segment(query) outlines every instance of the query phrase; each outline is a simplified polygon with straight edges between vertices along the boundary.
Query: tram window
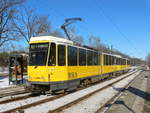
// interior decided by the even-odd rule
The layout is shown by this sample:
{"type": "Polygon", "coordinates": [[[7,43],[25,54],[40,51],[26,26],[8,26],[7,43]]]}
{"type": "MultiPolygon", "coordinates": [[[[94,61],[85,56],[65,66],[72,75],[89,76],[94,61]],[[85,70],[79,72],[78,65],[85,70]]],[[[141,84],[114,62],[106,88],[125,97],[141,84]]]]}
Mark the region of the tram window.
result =
{"type": "Polygon", "coordinates": [[[121,59],[117,58],[117,65],[120,65],[120,60],[121,59]]]}
{"type": "Polygon", "coordinates": [[[107,65],[107,55],[104,55],[104,65],[107,65]]]}
{"type": "Polygon", "coordinates": [[[127,61],[127,65],[130,65],[130,61],[128,59],[127,61]]]}
{"type": "Polygon", "coordinates": [[[106,65],[105,60],[105,55],[101,56],[103,57],[103,65],[106,65]]]}
{"type": "Polygon", "coordinates": [[[109,65],[109,56],[108,55],[104,55],[104,65],[109,65]]]}
{"type": "Polygon", "coordinates": [[[119,65],[121,65],[121,58],[119,58],[119,65]]]}
{"type": "Polygon", "coordinates": [[[76,66],[77,64],[77,49],[78,48],[74,47],[69,46],[68,49],[68,65],[71,66],[76,66]]]}
{"type": "Polygon", "coordinates": [[[101,65],[101,56],[102,56],[99,52],[98,57],[98,65],[101,65]]]}
{"type": "Polygon", "coordinates": [[[120,57],[120,65],[122,65],[122,59],[120,57]]]}
{"type": "Polygon", "coordinates": [[[111,56],[111,65],[113,65],[113,56],[111,56]]]}
{"type": "Polygon", "coordinates": [[[58,64],[59,66],[63,66],[66,65],[66,50],[65,45],[58,45],[58,64]]]}
{"type": "Polygon", "coordinates": [[[109,64],[107,65],[111,65],[111,56],[107,56],[109,57],[109,64]]]}
{"type": "Polygon", "coordinates": [[[112,60],[110,55],[109,58],[109,65],[112,65],[112,60]]]}
{"type": "Polygon", "coordinates": [[[111,56],[111,65],[113,65],[113,56],[111,56]]]}
{"type": "Polygon", "coordinates": [[[109,57],[110,56],[106,55],[106,65],[109,65],[109,57]]]}
{"type": "Polygon", "coordinates": [[[87,52],[87,65],[92,65],[93,63],[93,52],[89,50],[87,52]]]}
{"type": "Polygon", "coordinates": [[[122,59],[120,57],[120,65],[122,65],[122,59]]]}
{"type": "Polygon", "coordinates": [[[117,58],[117,65],[119,65],[119,58],[117,58]]]}
{"type": "Polygon", "coordinates": [[[118,58],[116,56],[116,65],[118,65],[118,58]]]}
{"type": "Polygon", "coordinates": [[[112,65],[115,65],[115,58],[116,57],[112,56],[112,65]]]}
{"type": "Polygon", "coordinates": [[[118,59],[119,58],[115,57],[115,65],[119,64],[118,63],[118,59]]]}
{"type": "Polygon", "coordinates": [[[118,57],[118,65],[120,65],[120,59],[118,57]]]}
{"type": "Polygon", "coordinates": [[[104,64],[105,66],[106,64],[106,55],[104,55],[104,60],[103,58],[104,64]]]}
{"type": "Polygon", "coordinates": [[[86,50],[82,49],[79,49],[79,65],[82,66],[86,65],[86,50]]]}
{"type": "Polygon", "coordinates": [[[113,55],[113,65],[116,65],[116,59],[113,55]]]}
{"type": "Polygon", "coordinates": [[[120,65],[120,58],[118,58],[118,65],[120,65]]]}
{"type": "Polygon", "coordinates": [[[50,50],[49,60],[48,65],[51,66],[55,66],[56,64],[56,44],[55,43],[51,43],[50,50]]]}
{"type": "Polygon", "coordinates": [[[93,63],[94,65],[98,65],[98,53],[96,52],[95,51],[93,55],[94,59],[93,57],[93,63]]]}
{"type": "Polygon", "coordinates": [[[29,59],[29,65],[32,66],[42,66],[46,65],[47,58],[48,48],[49,44],[47,43],[37,43],[33,44],[30,44],[30,48],[29,59]]]}

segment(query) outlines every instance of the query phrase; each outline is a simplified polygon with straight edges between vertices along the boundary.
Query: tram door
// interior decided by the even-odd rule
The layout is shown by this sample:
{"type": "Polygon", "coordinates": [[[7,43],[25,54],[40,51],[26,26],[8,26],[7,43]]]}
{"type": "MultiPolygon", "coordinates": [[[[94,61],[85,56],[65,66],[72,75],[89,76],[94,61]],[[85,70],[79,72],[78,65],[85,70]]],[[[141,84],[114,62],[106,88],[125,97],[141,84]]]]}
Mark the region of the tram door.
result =
{"type": "Polygon", "coordinates": [[[23,59],[22,55],[13,55],[9,57],[9,84],[12,84],[10,83],[15,84],[22,84],[23,82],[23,59]]]}

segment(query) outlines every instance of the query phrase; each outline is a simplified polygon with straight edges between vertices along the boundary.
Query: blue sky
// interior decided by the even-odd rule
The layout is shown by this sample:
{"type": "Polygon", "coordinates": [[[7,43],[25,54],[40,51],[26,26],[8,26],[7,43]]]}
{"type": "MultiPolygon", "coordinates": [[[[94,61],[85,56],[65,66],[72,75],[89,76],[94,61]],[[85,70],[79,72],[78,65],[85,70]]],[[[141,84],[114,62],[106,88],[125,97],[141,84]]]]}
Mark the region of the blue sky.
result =
{"type": "Polygon", "coordinates": [[[131,56],[132,57],[136,57],[144,59],[146,57],[147,53],[150,53],[150,0],[27,0],[27,3],[25,4],[27,8],[35,8],[38,14],[45,15],[49,16],[49,19],[51,23],[52,27],[52,29],[56,29],[60,27],[63,23],[65,18],[78,17],[82,17],[83,21],[74,24],[77,29],[78,33],[84,36],[85,38],[85,43],[89,42],[88,41],[87,36],[92,35],[98,36],[101,37],[101,41],[107,45],[111,45],[116,49],[131,56]]]}

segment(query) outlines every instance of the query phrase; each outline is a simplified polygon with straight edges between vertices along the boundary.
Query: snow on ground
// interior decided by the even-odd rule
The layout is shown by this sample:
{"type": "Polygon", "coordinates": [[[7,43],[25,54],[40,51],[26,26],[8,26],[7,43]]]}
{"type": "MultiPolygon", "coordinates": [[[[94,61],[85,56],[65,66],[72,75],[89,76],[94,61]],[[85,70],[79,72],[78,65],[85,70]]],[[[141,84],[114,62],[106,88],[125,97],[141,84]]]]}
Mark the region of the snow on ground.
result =
{"type": "MultiPolygon", "coordinates": [[[[126,74],[115,79],[110,80],[90,87],[76,92],[71,94],[69,94],[61,98],[57,99],[53,101],[52,101],[42,104],[39,105],[25,110],[25,113],[30,113],[34,112],[39,113],[45,113],[49,111],[49,110],[53,110],[63,105],[71,102],[92,92],[109,84],[125,76],[130,75],[128,74],[130,73],[126,74]]],[[[109,95],[108,96],[109,92],[108,94],[106,93],[107,94],[102,93],[103,96],[105,96],[109,97],[113,94],[109,95]]],[[[137,75],[139,73],[135,73],[137,74],[133,74],[135,75],[131,77],[133,77],[137,75]]],[[[96,101],[94,99],[91,103],[94,104],[92,103],[96,101]]],[[[102,98],[105,99],[107,98],[102,98]]],[[[72,112],[74,111],[69,111],[72,112]]],[[[75,112],[76,113],[79,111],[75,112]]]]}
{"type": "Polygon", "coordinates": [[[8,75],[9,71],[10,70],[6,67],[2,68],[1,66],[0,68],[0,88],[10,87],[9,86],[9,80],[8,76],[4,76],[7,75],[8,75]]]}
{"type": "Polygon", "coordinates": [[[8,76],[6,77],[0,77],[0,88],[12,87],[11,86],[13,85],[9,85],[9,77],[8,76]]]}
{"type": "MultiPolygon", "coordinates": [[[[5,68],[0,67],[0,88],[4,88],[13,86],[15,85],[9,85],[9,80],[8,73],[9,75],[9,70],[6,66],[5,68]]],[[[27,76],[23,76],[23,83],[26,83],[27,79],[27,76]]]]}
{"type": "Polygon", "coordinates": [[[139,68],[137,66],[133,66],[129,68],[132,70],[129,71],[139,68]]]}
{"type": "Polygon", "coordinates": [[[9,73],[9,69],[6,67],[4,68],[0,67],[0,75],[4,74],[8,74],[9,73]]]}
{"type": "MultiPolygon", "coordinates": [[[[15,83],[13,86],[12,82],[9,86],[9,77],[7,76],[0,76],[0,89],[3,88],[5,88],[15,86],[15,83]]],[[[24,76],[23,79],[23,80],[24,85],[27,81],[27,76],[24,76]]]]}

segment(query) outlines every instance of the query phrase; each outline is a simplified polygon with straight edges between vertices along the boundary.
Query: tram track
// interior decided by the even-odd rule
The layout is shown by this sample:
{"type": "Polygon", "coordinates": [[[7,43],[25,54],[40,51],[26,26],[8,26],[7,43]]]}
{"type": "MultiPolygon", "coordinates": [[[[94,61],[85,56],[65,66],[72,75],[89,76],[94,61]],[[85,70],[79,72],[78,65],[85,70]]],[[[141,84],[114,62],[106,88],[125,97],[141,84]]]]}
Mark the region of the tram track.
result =
{"type": "Polygon", "coordinates": [[[0,88],[1,91],[7,90],[20,88],[21,87],[25,87],[22,85],[16,85],[18,86],[14,86],[8,87],[0,88]]]}
{"type": "MultiPolygon", "coordinates": [[[[83,100],[85,99],[82,99],[82,97],[77,99],[76,100],[71,102],[67,104],[63,104],[63,105],[55,109],[46,111],[46,112],[55,113],[62,111],[64,109],[66,109],[72,106],[73,105],[74,105],[83,100]]],[[[59,99],[58,98],[58,104],[59,102],[62,103],[66,100],[63,101],[60,101],[60,99],[64,100],[62,98],[66,98],[64,97],[63,97],[59,99]]],[[[132,73],[127,76],[130,76],[132,74],[136,73],[138,71],[136,71],[132,72],[132,73]]],[[[56,100],[53,101],[49,103],[57,103],[56,101],[57,101],[57,100],[56,100]],[[55,101],[56,102],[54,102],[54,101],[55,101]]],[[[93,94],[88,94],[88,96],[85,96],[85,97],[89,98],[87,97],[93,94]]],[[[70,96],[72,95],[67,95],[68,98],[69,96],[71,97],[74,95],[70,96]]],[[[54,106],[50,104],[49,104],[49,106],[54,106]]],[[[101,88],[101,90],[103,89],[105,88],[101,88]]],[[[24,109],[25,111],[27,110],[25,109],[24,109]]],[[[79,94],[74,94],[77,95],[79,94]]],[[[33,108],[28,108],[31,109],[33,108]]],[[[122,79],[124,79],[123,77],[122,79]]],[[[29,112],[28,110],[27,112],[29,112]]],[[[44,110],[43,112],[45,112],[44,110]]],[[[110,84],[109,83],[109,85],[110,85],[110,84]]],[[[86,89],[86,88],[85,87],[85,89],[86,89]]],[[[96,94],[96,91],[95,92],[96,94]]],[[[38,106],[37,107],[38,109],[38,106]]],[[[35,109],[36,109],[36,108],[35,107],[35,109]]],[[[33,109],[33,111],[34,111],[34,110],[33,109]]],[[[84,98],[84,97],[83,97],[83,98],[84,98]]]]}
{"type": "MultiPolygon", "coordinates": [[[[15,89],[19,90],[17,89],[24,88],[23,86],[12,86],[14,87],[6,88],[6,91],[5,88],[2,88],[4,91],[5,92],[1,91],[0,94],[0,98],[10,96],[12,97],[9,99],[5,99],[7,100],[0,101],[0,104],[11,102],[20,100],[25,99],[26,99],[32,96],[32,95],[30,92],[29,95],[27,91],[23,92],[20,91],[20,93],[15,91],[17,90],[15,89]],[[19,94],[28,94],[24,96],[19,96],[19,94]],[[16,93],[11,93],[11,91],[14,92],[16,93]],[[17,96],[18,94],[18,97],[13,97],[16,96],[17,96]],[[2,95],[1,92],[3,92],[2,95]]],[[[80,88],[82,87],[78,88],[78,91],[84,89],[85,88],[92,87],[90,86],[95,85],[99,83],[94,83],[89,86],[87,86],[83,88],[84,87],[80,88]]],[[[120,76],[116,76],[115,78],[108,78],[100,82],[102,83],[106,81],[107,80],[114,79],[120,76]]]]}
{"type": "Polygon", "coordinates": [[[21,100],[26,99],[32,97],[33,97],[30,93],[28,94],[23,96],[19,96],[15,97],[11,96],[9,99],[5,99],[1,101],[0,100],[0,104],[4,104],[7,103],[21,100]]]}
{"type": "Polygon", "coordinates": [[[9,96],[17,95],[27,93],[29,92],[23,88],[25,87],[22,85],[18,85],[20,86],[14,86],[5,88],[1,88],[0,91],[0,98],[6,97],[9,96]]]}
{"type": "Polygon", "coordinates": [[[43,100],[39,100],[39,101],[28,104],[14,108],[0,113],[9,113],[17,111],[21,111],[28,108],[38,105],[44,103],[55,100],[56,99],[63,97],[63,96],[67,94],[61,94],[56,96],[55,96],[44,99],[43,100]]]}

